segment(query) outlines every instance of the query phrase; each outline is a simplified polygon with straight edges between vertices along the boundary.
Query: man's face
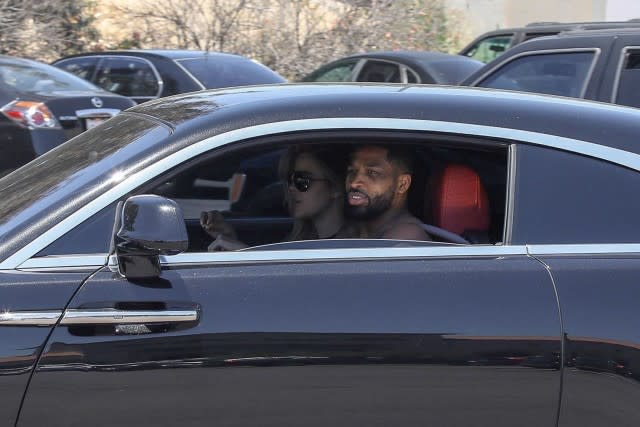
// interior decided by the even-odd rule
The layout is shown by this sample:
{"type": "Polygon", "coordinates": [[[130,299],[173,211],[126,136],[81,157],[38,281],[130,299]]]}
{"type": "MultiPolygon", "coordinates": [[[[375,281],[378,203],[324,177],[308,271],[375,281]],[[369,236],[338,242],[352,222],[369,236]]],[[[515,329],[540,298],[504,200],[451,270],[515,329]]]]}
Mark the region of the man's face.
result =
{"type": "Polygon", "coordinates": [[[397,181],[397,172],[394,166],[387,158],[387,150],[380,147],[370,146],[357,149],[352,155],[346,178],[346,189],[347,193],[346,208],[346,214],[354,219],[369,220],[379,217],[391,207],[396,193],[397,181]]]}

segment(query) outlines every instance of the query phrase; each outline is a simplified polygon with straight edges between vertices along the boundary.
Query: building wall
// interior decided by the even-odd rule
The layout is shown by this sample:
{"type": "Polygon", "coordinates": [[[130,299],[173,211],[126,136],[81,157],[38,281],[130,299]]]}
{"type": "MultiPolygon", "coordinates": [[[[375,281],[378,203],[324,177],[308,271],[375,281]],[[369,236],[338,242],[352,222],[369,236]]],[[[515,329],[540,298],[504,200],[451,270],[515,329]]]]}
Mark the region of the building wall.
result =
{"type": "MultiPolygon", "coordinates": [[[[567,22],[600,21],[606,20],[608,11],[607,4],[610,0],[444,0],[447,7],[459,16],[464,25],[462,39],[469,41],[481,33],[496,29],[523,26],[532,22],[567,22]]],[[[634,3],[639,0],[626,0],[634,3]]]]}

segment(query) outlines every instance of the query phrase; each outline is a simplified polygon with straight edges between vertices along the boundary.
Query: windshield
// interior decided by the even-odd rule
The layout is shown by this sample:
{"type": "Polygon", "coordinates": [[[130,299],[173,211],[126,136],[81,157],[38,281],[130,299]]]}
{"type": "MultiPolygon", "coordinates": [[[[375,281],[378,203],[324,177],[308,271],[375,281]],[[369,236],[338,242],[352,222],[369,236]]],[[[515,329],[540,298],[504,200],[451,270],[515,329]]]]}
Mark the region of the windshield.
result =
{"type": "Polygon", "coordinates": [[[80,207],[104,193],[124,179],[150,162],[157,160],[156,156],[165,156],[164,152],[156,148],[157,143],[166,139],[169,134],[169,129],[146,119],[123,113],[111,119],[97,130],[90,130],[46,153],[0,180],[0,261],[26,242],[44,231],[43,227],[65,218],[80,207]]]}
{"type": "Polygon", "coordinates": [[[185,68],[207,88],[215,88],[274,83],[283,83],[287,81],[276,73],[263,65],[242,57],[228,56],[204,56],[199,58],[185,59],[176,61],[185,68]]]}
{"type": "Polygon", "coordinates": [[[35,62],[18,62],[0,61],[0,81],[3,85],[13,89],[18,92],[43,92],[66,91],[95,91],[101,90],[89,82],[57,68],[52,66],[35,62]]]}

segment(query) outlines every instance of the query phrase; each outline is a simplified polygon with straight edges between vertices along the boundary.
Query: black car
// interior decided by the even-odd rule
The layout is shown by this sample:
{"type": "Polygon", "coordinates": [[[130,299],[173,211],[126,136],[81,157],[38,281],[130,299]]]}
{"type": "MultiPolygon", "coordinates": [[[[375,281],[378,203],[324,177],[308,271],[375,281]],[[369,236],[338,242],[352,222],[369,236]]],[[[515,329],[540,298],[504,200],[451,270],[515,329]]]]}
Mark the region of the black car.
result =
{"type": "Polygon", "coordinates": [[[386,52],[372,52],[345,57],[327,64],[312,72],[301,80],[304,82],[374,82],[397,83],[413,83],[454,85],[482,67],[483,63],[469,58],[437,52],[417,51],[390,51],[386,52]]]}
{"type": "Polygon", "coordinates": [[[216,52],[187,50],[124,50],[80,54],[68,56],[57,60],[51,64],[87,80],[104,89],[130,98],[138,103],[161,97],[205,89],[262,84],[282,83],[286,80],[274,71],[257,62],[242,56],[216,52]]]}
{"type": "Polygon", "coordinates": [[[0,55],[0,154],[0,177],[86,130],[99,124],[123,110],[135,105],[131,100],[105,91],[75,76],[48,65],[36,61],[8,56],[0,55]]]}
{"type": "Polygon", "coordinates": [[[133,425],[306,425],[571,426],[596,425],[639,426],[640,340],[639,330],[640,219],[640,110],[612,105],[522,93],[450,87],[342,84],[269,86],[197,92],[140,104],[44,155],[0,181],[0,420],[15,426],[133,425]],[[401,146],[414,151],[418,167],[412,183],[413,211],[432,230],[433,242],[364,239],[281,241],[292,221],[282,209],[282,188],[276,171],[281,153],[292,145],[320,144],[336,150],[372,143],[401,146]],[[208,252],[197,214],[210,206],[221,209],[250,248],[233,252],[208,252]]]}
{"type": "Polygon", "coordinates": [[[473,74],[463,81],[461,85],[539,93],[589,99],[635,107],[640,107],[640,28],[632,29],[571,31],[548,37],[543,37],[520,44],[473,74]]]}
{"type": "Polygon", "coordinates": [[[511,48],[521,43],[535,38],[555,35],[567,31],[593,30],[610,29],[618,30],[631,27],[640,28],[640,21],[636,20],[626,21],[560,23],[556,22],[540,22],[532,23],[524,27],[508,28],[495,30],[484,33],[472,41],[460,51],[460,54],[487,63],[495,59],[511,48]]]}

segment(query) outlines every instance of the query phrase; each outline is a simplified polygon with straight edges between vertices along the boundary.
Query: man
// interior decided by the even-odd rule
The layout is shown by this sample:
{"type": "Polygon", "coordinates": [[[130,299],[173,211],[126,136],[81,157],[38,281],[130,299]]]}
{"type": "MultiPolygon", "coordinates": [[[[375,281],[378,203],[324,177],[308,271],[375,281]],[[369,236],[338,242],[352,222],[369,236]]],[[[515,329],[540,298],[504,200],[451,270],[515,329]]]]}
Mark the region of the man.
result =
{"type": "Polygon", "coordinates": [[[395,239],[402,240],[431,240],[430,236],[423,230],[421,221],[409,213],[407,205],[408,192],[411,185],[413,169],[411,153],[401,147],[366,145],[357,148],[352,154],[346,177],[346,186],[347,196],[345,213],[349,217],[358,221],[360,237],[365,238],[395,239]]]}

